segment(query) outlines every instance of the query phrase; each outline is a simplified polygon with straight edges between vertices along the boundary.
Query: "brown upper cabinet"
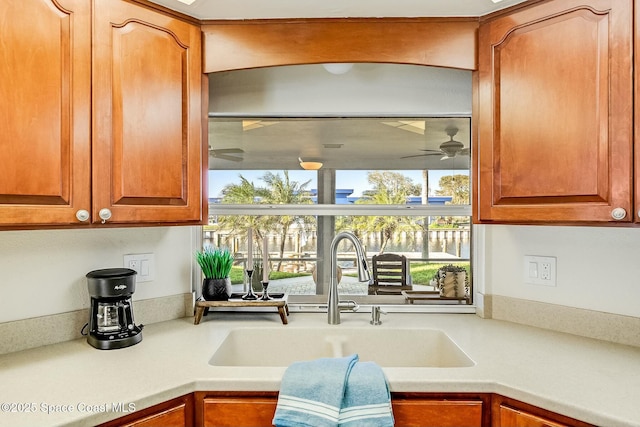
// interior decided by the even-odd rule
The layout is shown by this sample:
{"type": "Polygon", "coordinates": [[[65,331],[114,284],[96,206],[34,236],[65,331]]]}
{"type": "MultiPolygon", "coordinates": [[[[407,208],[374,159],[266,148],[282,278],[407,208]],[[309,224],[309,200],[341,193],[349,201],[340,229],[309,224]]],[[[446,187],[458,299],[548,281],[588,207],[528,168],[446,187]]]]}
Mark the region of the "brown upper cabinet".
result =
{"type": "Polygon", "coordinates": [[[520,223],[633,222],[632,121],[632,0],[556,0],[536,4],[481,22],[479,32],[477,99],[474,114],[478,128],[475,157],[477,183],[474,193],[474,218],[476,222],[520,223]]]}
{"type": "Polygon", "coordinates": [[[84,0],[5,0],[0,3],[0,65],[0,225],[33,224],[61,224],[78,223],[76,212],[80,210],[90,210],[91,158],[91,3],[84,0]]]}
{"type": "Polygon", "coordinates": [[[86,224],[107,222],[116,224],[159,223],[200,223],[203,217],[203,189],[204,153],[202,128],[203,120],[203,77],[201,69],[201,34],[198,26],[128,2],[116,0],[95,0],[92,16],[91,2],[84,0],[7,0],[0,3],[0,36],[5,46],[0,53],[0,114],[3,132],[0,136],[0,226],[12,227],[86,224]]]}
{"type": "Polygon", "coordinates": [[[203,208],[203,168],[207,168],[208,157],[203,155],[203,127],[207,122],[203,117],[202,90],[201,33],[199,27],[125,1],[95,0],[93,59],[93,220],[105,209],[111,210],[112,222],[201,222],[203,208]]]}
{"type": "MultiPolygon", "coordinates": [[[[0,78],[0,227],[29,227],[99,223],[108,217],[107,223],[126,224],[200,223],[206,219],[205,173],[206,169],[206,101],[203,73],[270,66],[330,62],[381,62],[477,69],[474,99],[475,152],[474,221],[488,223],[586,223],[631,222],[640,217],[640,185],[633,185],[633,0],[538,0],[485,18],[419,18],[240,21],[207,22],[202,25],[204,47],[198,25],[130,1],[106,0],[88,0],[5,0],[0,3],[0,35],[2,42],[0,78]]],[[[640,170],[640,154],[636,154],[636,169],[640,170]]]]}

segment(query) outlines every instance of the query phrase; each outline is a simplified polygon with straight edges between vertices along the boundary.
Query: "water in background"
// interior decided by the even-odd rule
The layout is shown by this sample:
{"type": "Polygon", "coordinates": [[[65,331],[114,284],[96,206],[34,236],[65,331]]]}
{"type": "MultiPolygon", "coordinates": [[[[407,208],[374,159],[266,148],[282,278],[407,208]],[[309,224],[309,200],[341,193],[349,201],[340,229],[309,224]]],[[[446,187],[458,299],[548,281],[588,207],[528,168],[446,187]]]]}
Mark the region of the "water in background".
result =
{"type": "MultiPolygon", "coordinates": [[[[436,258],[440,256],[470,259],[470,234],[468,229],[438,229],[429,231],[429,258],[436,258]]],[[[411,258],[422,258],[422,233],[402,233],[398,239],[387,243],[384,252],[401,253],[411,258]]],[[[316,236],[299,232],[294,232],[287,235],[284,248],[285,256],[299,254],[314,257],[316,250],[316,236]]],[[[234,252],[246,253],[246,239],[236,237],[232,235],[210,232],[205,232],[204,243],[210,245],[229,248],[234,252]]],[[[382,242],[378,233],[372,233],[361,240],[368,253],[379,253],[382,242]]],[[[279,252],[281,240],[280,236],[269,235],[269,241],[270,253],[279,252]]]]}

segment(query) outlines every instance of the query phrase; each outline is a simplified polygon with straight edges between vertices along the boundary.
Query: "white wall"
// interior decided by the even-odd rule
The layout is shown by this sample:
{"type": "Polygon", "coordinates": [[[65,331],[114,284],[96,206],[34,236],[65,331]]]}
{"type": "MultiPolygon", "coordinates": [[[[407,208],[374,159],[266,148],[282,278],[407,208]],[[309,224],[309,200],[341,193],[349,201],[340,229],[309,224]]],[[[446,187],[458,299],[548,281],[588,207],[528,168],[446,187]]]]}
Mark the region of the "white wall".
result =
{"type": "Polygon", "coordinates": [[[0,323],[4,322],[72,311],[89,307],[89,299],[85,275],[95,269],[123,267],[123,254],[136,253],[155,253],[155,281],[137,284],[133,300],[139,300],[191,292],[192,227],[146,227],[137,228],[62,230],[0,231],[0,323]]]}
{"type": "Polygon", "coordinates": [[[640,261],[637,256],[640,251],[640,229],[634,228],[602,227],[534,226],[508,226],[493,225],[483,226],[485,233],[485,256],[478,261],[485,263],[485,293],[631,316],[640,317],[640,261]],[[524,255],[557,256],[557,287],[552,287],[524,284],[524,255]]]}

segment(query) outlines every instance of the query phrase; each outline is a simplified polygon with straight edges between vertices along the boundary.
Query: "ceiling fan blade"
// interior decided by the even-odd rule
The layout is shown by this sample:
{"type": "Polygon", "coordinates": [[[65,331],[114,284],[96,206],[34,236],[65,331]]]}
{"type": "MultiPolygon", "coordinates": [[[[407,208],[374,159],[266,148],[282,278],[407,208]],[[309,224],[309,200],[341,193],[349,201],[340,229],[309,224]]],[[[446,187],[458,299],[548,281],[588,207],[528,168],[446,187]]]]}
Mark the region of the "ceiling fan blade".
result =
{"type": "Polygon", "coordinates": [[[467,148],[463,148],[458,154],[464,155],[468,155],[470,154],[470,150],[467,146],[467,148]]]}
{"type": "Polygon", "coordinates": [[[280,122],[276,121],[253,120],[243,120],[242,123],[242,127],[243,131],[247,131],[261,128],[277,124],[280,122]]]}
{"type": "Polygon", "coordinates": [[[221,154],[239,154],[244,153],[244,150],[243,150],[239,148],[232,148],[214,149],[210,147],[209,146],[209,151],[213,153],[214,155],[221,154]]]}
{"type": "Polygon", "coordinates": [[[402,159],[418,157],[429,156],[437,155],[441,155],[444,154],[440,151],[430,150],[430,151],[434,151],[433,153],[417,154],[419,155],[404,156],[400,158],[402,159]]]}
{"type": "Polygon", "coordinates": [[[415,154],[411,156],[409,156],[399,157],[402,159],[408,159],[412,157],[432,156],[437,156],[443,153],[439,150],[419,150],[421,151],[425,151],[425,153],[423,154],[415,154]],[[430,151],[430,153],[426,153],[426,151],[430,151]]]}
{"type": "Polygon", "coordinates": [[[245,151],[239,148],[234,148],[212,149],[210,147],[209,152],[212,157],[231,161],[238,162],[242,161],[243,157],[241,155],[245,151]],[[234,154],[240,154],[240,156],[232,155],[234,154]]]}
{"type": "Polygon", "coordinates": [[[233,162],[240,162],[244,159],[241,158],[243,157],[229,156],[223,154],[219,156],[214,156],[217,157],[219,159],[230,160],[233,162]]]}
{"type": "Polygon", "coordinates": [[[211,157],[230,161],[239,162],[243,161],[243,158],[241,157],[231,155],[221,154],[213,154],[212,152],[211,157]]]}

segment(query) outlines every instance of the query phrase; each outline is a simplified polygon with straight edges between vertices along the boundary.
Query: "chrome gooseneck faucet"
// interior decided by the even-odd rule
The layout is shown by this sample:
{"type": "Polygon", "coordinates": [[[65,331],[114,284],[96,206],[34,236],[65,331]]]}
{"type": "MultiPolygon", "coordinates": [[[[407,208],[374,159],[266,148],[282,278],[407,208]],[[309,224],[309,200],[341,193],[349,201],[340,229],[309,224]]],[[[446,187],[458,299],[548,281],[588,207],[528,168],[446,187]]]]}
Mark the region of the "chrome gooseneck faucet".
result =
{"type": "Polygon", "coordinates": [[[358,280],[361,282],[367,282],[371,280],[367,265],[365,252],[361,243],[353,233],[349,232],[341,232],[334,237],[330,247],[331,258],[330,265],[331,278],[328,296],[328,324],[340,324],[340,312],[338,290],[337,265],[337,247],[339,242],[346,238],[352,242],[356,250],[358,273],[358,280]]]}

